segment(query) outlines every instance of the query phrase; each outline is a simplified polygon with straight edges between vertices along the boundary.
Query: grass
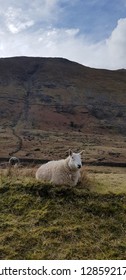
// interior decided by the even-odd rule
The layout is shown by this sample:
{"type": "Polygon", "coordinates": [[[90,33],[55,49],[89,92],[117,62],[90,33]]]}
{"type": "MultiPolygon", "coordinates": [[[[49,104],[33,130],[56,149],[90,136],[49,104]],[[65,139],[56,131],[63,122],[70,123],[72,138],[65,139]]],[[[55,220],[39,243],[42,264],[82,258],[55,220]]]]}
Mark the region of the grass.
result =
{"type": "Polygon", "coordinates": [[[83,174],[83,180],[77,187],[71,188],[65,186],[59,187],[55,187],[50,184],[36,182],[33,177],[35,169],[31,170],[23,169],[12,170],[8,173],[6,169],[1,172],[0,189],[0,259],[60,259],[112,259],[125,259],[126,245],[126,193],[116,193],[116,190],[112,193],[111,189],[107,189],[106,192],[99,191],[103,189],[104,182],[97,181],[96,174],[94,179],[83,174]]]}
{"type": "Polygon", "coordinates": [[[126,177],[125,168],[115,167],[109,167],[97,166],[99,167],[91,166],[93,167],[88,167],[88,175],[95,183],[92,187],[92,191],[95,191],[99,193],[105,194],[110,192],[116,194],[126,193],[126,177]]]}

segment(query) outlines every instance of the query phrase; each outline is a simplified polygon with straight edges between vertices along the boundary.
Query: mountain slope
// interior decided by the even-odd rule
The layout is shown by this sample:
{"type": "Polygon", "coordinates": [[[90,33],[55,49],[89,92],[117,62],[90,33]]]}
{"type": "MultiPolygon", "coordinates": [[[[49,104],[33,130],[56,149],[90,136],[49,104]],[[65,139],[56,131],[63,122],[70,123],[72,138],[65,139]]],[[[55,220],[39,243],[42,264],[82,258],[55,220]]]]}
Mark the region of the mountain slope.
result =
{"type": "Polygon", "coordinates": [[[49,58],[16,57],[12,58],[0,58],[0,125],[3,138],[1,138],[1,146],[5,153],[6,147],[4,139],[6,139],[8,144],[8,154],[14,154],[21,150],[24,144],[25,137],[30,137],[35,130],[51,132],[70,133],[84,133],[84,135],[98,135],[113,134],[126,136],[126,70],[113,71],[97,69],[92,69],[70,61],[60,58],[49,58]],[[9,138],[7,141],[7,135],[9,138]]]}
{"type": "Polygon", "coordinates": [[[83,130],[87,130],[89,125],[89,130],[100,129],[101,125],[107,127],[114,126],[117,131],[122,133],[126,133],[126,70],[112,71],[91,69],[67,60],[58,58],[39,58],[17,57],[15,58],[0,59],[0,92],[1,108],[0,110],[1,124],[13,126],[17,125],[19,120],[23,125],[24,127],[31,128],[33,127],[42,129],[45,128],[60,128],[64,129],[70,126],[74,126],[83,130]]]}

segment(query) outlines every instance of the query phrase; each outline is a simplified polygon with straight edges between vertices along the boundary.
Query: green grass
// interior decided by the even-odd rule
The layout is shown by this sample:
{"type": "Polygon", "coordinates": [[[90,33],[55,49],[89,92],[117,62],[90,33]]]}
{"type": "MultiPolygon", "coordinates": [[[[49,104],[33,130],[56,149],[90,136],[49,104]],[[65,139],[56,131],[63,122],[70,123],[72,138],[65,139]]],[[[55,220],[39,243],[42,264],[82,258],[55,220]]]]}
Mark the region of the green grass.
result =
{"type": "Polygon", "coordinates": [[[43,259],[47,260],[54,259],[79,259],[125,259],[126,245],[126,194],[122,193],[118,194],[114,193],[99,193],[91,189],[93,182],[88,179],[77,187],[71,188],[65,186],[59,187],[55,187],[50,184],[38,183],[31,177],[25,179],[14,176],[9,176],[1,175],[0,192],[0,259],[43,259]]]}

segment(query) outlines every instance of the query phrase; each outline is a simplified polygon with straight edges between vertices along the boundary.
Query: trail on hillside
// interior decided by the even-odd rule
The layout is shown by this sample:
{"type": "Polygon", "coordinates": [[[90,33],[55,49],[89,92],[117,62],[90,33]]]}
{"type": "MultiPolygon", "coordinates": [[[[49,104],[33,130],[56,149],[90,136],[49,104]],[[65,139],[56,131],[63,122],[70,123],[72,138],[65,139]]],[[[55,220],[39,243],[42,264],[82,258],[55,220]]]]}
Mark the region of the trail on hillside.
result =
{"type": "Polygon", "coordinates": [[[15,149],[11,152],[8,154],[11,156],[15,154],[21,150],[23,145],[22,139],[18,133],[17,134],[17,129],[19,121],[23,121],[22,120],[27,124],[28,118],[29,107],[29,103],[31,92],[33,82],[33,78],[32,77],[34,74],[36,70],[36,68],[34,69],[29,74],[28,72],[27,83],[24,82],[24,88],[26,93],[24,97],[24,105],[23,109],[16,120],[15,119],[13,123],[10,127],[12,131],[13,136],[17,139],[17,141],[15,149]]]}
{"type": "Polygon", "coordinates": [[[20,136],[18,135],[13,127],[11,127],[13,136],[17,139],[15,140],[17,140],[15,149],[11,152],[8,154],[11,156],[15,154],[19,151],[21,150],[22,146],[22,140],[20,136]]]}

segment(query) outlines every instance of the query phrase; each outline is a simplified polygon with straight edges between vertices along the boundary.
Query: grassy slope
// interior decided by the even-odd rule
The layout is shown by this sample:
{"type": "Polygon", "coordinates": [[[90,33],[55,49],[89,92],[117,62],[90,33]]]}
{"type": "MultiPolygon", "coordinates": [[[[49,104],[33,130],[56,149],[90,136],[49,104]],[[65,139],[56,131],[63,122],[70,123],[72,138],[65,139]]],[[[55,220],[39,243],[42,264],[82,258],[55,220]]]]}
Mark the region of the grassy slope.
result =
{"type": "MultiPolygon", "coordinates": [[[[125,259],[126,243],[125,231],[126,229],[126,193],[122,193],[118,194],[110,192],[102,193],[97,193],[97,184],[85,177],[82,184],[72,189],[64,186],[55,188],[51,185],[36,182],[32,177],[33,176],[24,178],[15,174],[10,174],[11,176],[1,175],[0,192],[0,258],[3,259],[125,259]],[[96,188],[94,193],[94,183],[96,188]]],[[[101,188],[104,186],[102,182],[101,188]]]]}

